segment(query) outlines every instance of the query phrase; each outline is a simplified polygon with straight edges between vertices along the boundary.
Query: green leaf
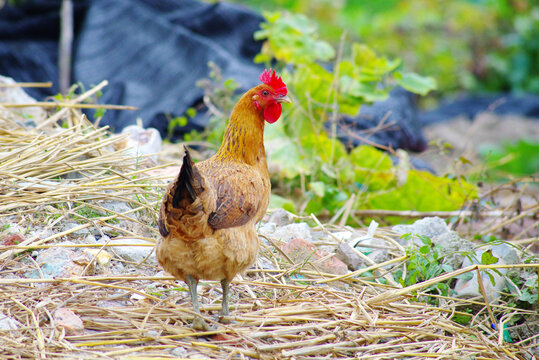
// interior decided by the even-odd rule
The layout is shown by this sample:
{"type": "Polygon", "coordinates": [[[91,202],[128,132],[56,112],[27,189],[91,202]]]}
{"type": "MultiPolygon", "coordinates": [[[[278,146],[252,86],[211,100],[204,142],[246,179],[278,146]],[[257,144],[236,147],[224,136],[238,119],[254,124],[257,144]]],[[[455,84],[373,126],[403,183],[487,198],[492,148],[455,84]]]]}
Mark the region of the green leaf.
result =
{"type": "Polygon", "coordinates": [[[533,294],[529,291],[526,289],[525,288],[522,292],[522,294],[519,298],[520,301],[524,301],[529,303],[532,304],[536,304],[538,300],[538,294],[533,294]]]}
{"type": "Polygon", "coordinates": [[[469,324],[473,316],[461,314],[455,314],[451,319],[459,324],[460,324],[465,326],[469,324]]]}
{"type": "Polygon", "coordinates": [[[538,287],[539,283],[538,282],[538,276],[537,274],[533,274],[525,281],[524,285],[529,288],[538,287]]]}
{"type": "Polygon", "coordinates": [[[261,25],[261,30],[255,32],[254,36],[255,40],[269,40],[263,45],[262,53],[266,55],[265,59],[273,57],[278,60],[291,64],[297,64],[308,63],[316,61],[327,61],[331,59],[335,56],[335,50],[328,42],[317,39],[316,24],[303,14],[277,13],[264,13],[267,22],[261,25]]]}
{"type": "Polygon", "coordinates": [[[395,72],[393,75],[397,83],[404,88],[410,91],[421,95],[425,95],[432,90],[437,88],[436,80],[431,77],[423,77],[416,73],[412,72],[395,72]]]}
{"type": "Polygon", "coordinates": [[[430,251],[430,247],[426,245],[423,246],[419,248],[419,252],[423,254],[428,254],[430,251]]]}
{"type": "Polygon", "coordinates": [[[448,264],[442,264],[441,267],[444,272],[449,273],[447,272],[452,272],[454,270],[452,266],[448,264]]]}
{"type": "Polygon", "coordinates": [[[496,264],[497,263],[499,259],[496,257],[492,255],[492,250],[488,249],[490,250],[485,251],[481,256],[481,264],[486,265],[496,264]]]}
{"type": "Polygon", "coordinates": [[[461,163],[465,164],[472,165],[472,162],[468,159],[462,156],[460,156],[459,159],[461,163]]]}
{"type": "Polygon", "coordinates": [[[270,209],[274,209],[283,208],[283,209],[292,213],[296,213],[295,205],[294,204],[292,200],[288,199],[272,193],[270,197],[270,200],[268,208],[270,209]]]}
{"type": "Polygon", "coordinates": [[[323,182],[317,181],[318,182],[313,182],[309,183],[309,188],[315,195],[319,197],[323,197],[325,193],[325,185],[323,182]]]}
{"type": "Polygon", "coordinates": [[[375,209],[413,210],[420,211],[450,211],[459,209],[465,202],[477,196],[477,190],[475,186],[462,180],[449,179],[438,177],[425,171],[409,170],[407,182],[400,187],[387,191],[375,192],[368,194],[368,198],[365,205],[375,209]]]}
{"type": "Polygon", "coordinates": [[[417,236],[423,243],[424,244],[430,246],[428,247],[432,246],[432,240],[427,236],[418,234],[417,236]]]}
{"type": "Polygon", "coordinates": [[[357,66],[365,66],[371,63],[376,60],[376,55],[374,51],[365,44],[357,43],[353,43],[352,48],[352,54],[354,61],[357,66]]]}
{"type": "Polygon", "coordinates": [[[490,281],[493,287],[495,286],[495,279],[493,275],[488,270],[486,271],[485,272],[489,278],[490,281]]]}

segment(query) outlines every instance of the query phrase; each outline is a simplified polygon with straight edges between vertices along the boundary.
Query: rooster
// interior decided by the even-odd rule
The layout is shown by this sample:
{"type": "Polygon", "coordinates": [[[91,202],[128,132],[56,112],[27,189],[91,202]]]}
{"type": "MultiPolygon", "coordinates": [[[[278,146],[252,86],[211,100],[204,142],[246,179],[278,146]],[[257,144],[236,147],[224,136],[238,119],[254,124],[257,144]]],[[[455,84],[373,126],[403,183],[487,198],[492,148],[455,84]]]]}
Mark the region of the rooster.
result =
{"type": "Polygon", "coordinates": [[[200,279],[221,281],[223,296],[220,320],[225,322],[229,316],[229,284],[236,274],[244,270],[254,262],[259,246],[255,224],[261,220],[268,207],[271,187],[263,139],[265,122],[273,123],[279,119],[282,110],[281,103],[290,102],[284,81],[270,69],[263,72],[260,77],[262,83],[246,92],[234,107],[219,150],[213,157],[195,164],[186,147],[182,167],[177,178],[169,184],[163,197],[159,215],[159,230],[162,237],[155,248],[159,264],[176,278],[185,281],[189,288],[194,311],[198,314],[193,321],[192,327],[199,330],[209,330],[210,326],[200,317],[200,310],[197,294],[197,286],[200,279]]]}

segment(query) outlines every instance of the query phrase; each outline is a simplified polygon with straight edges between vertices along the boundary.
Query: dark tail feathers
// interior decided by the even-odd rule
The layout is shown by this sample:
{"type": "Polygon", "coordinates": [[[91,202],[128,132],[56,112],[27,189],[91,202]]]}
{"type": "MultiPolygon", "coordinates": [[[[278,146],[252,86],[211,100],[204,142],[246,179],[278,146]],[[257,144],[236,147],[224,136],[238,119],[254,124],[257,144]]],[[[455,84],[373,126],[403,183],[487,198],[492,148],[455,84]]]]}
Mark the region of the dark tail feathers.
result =
{"type": "Polygon", "coordinates": [[[194,202],[197,197],[204,189],[202,185],[202,179],[199,171],[194,167],[194,163],[188,150],[184,145],[185,154],[180,172],[176,182],[177,182],[173,198],[172,204],[174,208],[178,208],[194,202]],[[183,203],[185,200],[187,204],[183,203]]]}

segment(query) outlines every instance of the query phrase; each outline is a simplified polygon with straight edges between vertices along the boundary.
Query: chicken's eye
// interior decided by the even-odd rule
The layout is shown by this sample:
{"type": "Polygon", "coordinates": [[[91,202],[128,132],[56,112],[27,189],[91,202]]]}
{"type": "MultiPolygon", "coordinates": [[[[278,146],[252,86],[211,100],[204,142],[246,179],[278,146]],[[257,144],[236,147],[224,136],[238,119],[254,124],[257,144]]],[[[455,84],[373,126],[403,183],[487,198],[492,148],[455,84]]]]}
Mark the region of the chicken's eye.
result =
{"type": "Polygon", "coordinates": [[[265,90],[262,92],[263,96],[268,96],[269,94],[270,93],[266,90],[265,90]]]}

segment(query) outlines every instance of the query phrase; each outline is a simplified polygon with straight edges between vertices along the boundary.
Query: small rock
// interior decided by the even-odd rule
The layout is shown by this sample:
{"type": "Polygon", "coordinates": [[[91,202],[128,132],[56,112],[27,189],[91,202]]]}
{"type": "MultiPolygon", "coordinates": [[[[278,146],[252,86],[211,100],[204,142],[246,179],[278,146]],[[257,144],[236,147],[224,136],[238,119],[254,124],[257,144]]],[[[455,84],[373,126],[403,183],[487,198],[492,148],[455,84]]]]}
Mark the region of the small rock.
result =
{"type": "Polygon", "coordinates": [[[95,263],[94,259],[92,255],[83,251],[81,252],[75,252],[75,254],[72,258],[73,263],[77,265],[79,265],[85,269],[86,269],[86,273],[84,274],[93,274],[95,269],[95,263]]]}
{"type": "Polygon", "coordinates": [[[132,293],[130,297],[130,301],[131,300],[137,301],[146,299],[147,298],[143,295],[136,293],[132,293]]]}
{"type": "MultiPolygon", "coordinates": [[[[111,211],[111,212],[116,213],[122,214],[132,210],[132,208],[128,203],[121,201],[104,201],[99,204],[104,208],[111,211]]],[[[125,215],[129,217],[136,220],[138,217],[136,213],[137,212],[132,212],[125,215]]]]}
{"type": "Polygon", "coordinates": [[[322,261],[317,261],[329,255],[327,252],[316,248],[312,243],[300,238],[295,238],[286,243],[281,243],[281,249],[297,264],[307,260],[314,265],[318,269],[323,272],[332,274],[343,275],[348,273],[347,265],[334,256],[332,256],[322,261]]]}
{"type": "Polygon", "coordinates": [[[275,270],[275,266],[274,265],[270,260],[265,257],[261,255],[259,255],[257,259],[258,266],[262,269],[267,270],[275,270]]]}
{"type": "MultiPolygon", "coordinates": [[[[0,87],[0,103],[32,104],[36,102],[36,100],[30,96],[20,87],[0,87]]],[[[24,123],[19,124],[26,127],[31,126],[35,127],[39,123],[47,117],[47,113],[42,107],[36,106],[31,106],[27,107],[10,110],[21,115],[25,119],[24,123]]],[[[12,78],[8,77],[0,76],[0,84],[5,84],[12,85],[16,83],[12,78]]]]}
{"type": "Polygon", "coordinates": [[[16,223],[6,222],[7,223],[0,222],[0,228],[4,230],[0,233],[1,235],[18,234],[24,234],[26,229],[21,227],[20,225],[16,223]]]}
{"type": "Polygon", "coordinates": [[[184,358],[187,356],[188,352],[186,348],[179,346],[181,347],[177,347],[171,350],[171,355],[172,355],[179,358],[184,358]]]}
{"type": "Polygon", "coordinates": [[[375,264],[379,264],[389,260],[389,258],[388,251],[384,249],[376,249],[367,255],[367,257],[371,259],[374,263],[375,264]]]}
{"type": "Polygon", "coordinates": [[[267,221],[267,222],[276,224],[278,226],[283,226],[288,225],[294,223],[294,215],[291,213],[281,208],[278,208],[270,215],[267,221]]]}
{"type": "Polygon", "coordinates": [[[160,334],[158,331],[154,330],[149,330],[148,332],[147,330],[146,336],[152,338],[152,339],[156,339],[159,338],[160,334]]]}
{"type": "Polygon", "coordinates": [[[347,242],[351,240],[354,234],[353,232],[349,231],[342,231],[338,232],[332,233],[332,235],[341,241],[345,241],[347,242]]]}
{"type": "Polygon", "coordinates": [[[357,254],[349,244],[345,242],[341,242],[338,247],[336,253],[336,257],[347,265],[349,269],[353,271],[357,270],[363,266],[364,266],[364,263],[360,256],[357,254]]]}
{"type": "Polygon", "coordinates": [[[311,230],[307,223],[298,223],[290,224],[285,226],[279,227],[272,223],[268,223],[263,226],[259,227],[259,233],[268,237],[278,243],[284,243],[288,242],[293,239],[298,238],[304,239],[309,242],[312,242],[312,237],[311,230]]]}
{"type": "Polygon", "coordinates": [[[72,260],[75,264],[80,265],[85,267],[93,264],[93,256],[90,254],[83,251],[84,252],[76,252],[74,256],[73,255],[72,260]]]}
{"type": "MultiPolygon", "coordinates": [[[[68,231],[78,227],[82,225],[76,222],[66,222],[63,226],[62,232],[64,231],[68,231]]],[[[87,228],[83,228],[70,233],[76,236],[85,236],[90,234],[90,230],[87,228]]]]}
{"type": "MultiPolygon", "coordinates": [[[[500,244],[487,247],[477,251],[473,255],[471,262],[469,256],[463,260],[462,267],[469,266],[473,264],[481,264],[481,257],[486,251],[491,250],[493,256],[498,257],[497,265],[512,264],[520,263],[520,260],[514,248],[506,244],[500,244]]],[[[505,276],[509,270],[501,268],[496,271],[481,270],[481,276],[482,280],[488,300],[492,301],[500,297],[500,292],[505,288],[506,284],[505,276]],[[491,278],[487,273],[488,271],[495,283],[492,283],[491,278]]],[[[455,285],[456,297],[467,298],[469,297],[482,296],[479,288],[479,284],[476,271],[472,272],[472,278],[468,280],[464,279],[458,279],[455,285]]]]}
{"type": "Polygon", "coordinates": [[[505,243],[502,243],[497,245],[493,245],[490,249],[492,250],[492,254],[496,257],[502,260],[504,264],[517,264],[522,263],[515,248],[512,246],[505,243]]]}
{"type": "Polygon", "coordinates": [[[42,228],[36,227],[33,229],[29,231],[31,232],[25,234],[27,238],[44,239],[52,236],[56,233],[51,230],[52,229],[46,228],[42,228]]]}
{"type": "MultiPolygon", "coordinates": [[[[123,259],[137,263],[144,261],[148,256],[147,263],[151,265],[157,265],[157,261],[156,259],[155,252],[153,252],[153,246],[136,246],[141,244],[148,245],[153,245],[147,241],[139,239],[125,238],[119,239],[110,239],[109,243],[110,245],[119,244],[129,244],[125,246],[114,246],[109,249],[115,253],[123,259]],[[128,246],[131,244],[135,246],[128,246]]],[[[104,237],[99,240],[99,244],[100,243],[104,242],[104,237]]]]}
{"type": "Polygon", "coordinates": [[[263,236],[269,237],[271,237],[270,234],[273,234],[276,230],[277,227],[275,223],[267,222],[269,223],[261,223],[259,227],[258,225],[257,231],[261,236],[259,236],[259,239],[265,243],[266,245],[270,245],[270,244],[263,236]]]}
{"type": "Polygon", "coordinates": [[[101,249],[89,248],[82,251],[88,254],[93,258],[94,256],[99,266],[104,267],[108,265],[109,264],[112,257],[111,256],[107,251],[101,249]]]}
{"type": "Polygon", "coordinates": [[[0,312],[0,330],[5,330],[3,331],[12,330],[16,330],[20,327],[22,326],[20,322],[7,316],[3,313],[0,312]]]}
{"type": "MultiPolygon", "coordinates": [[[[488,270],[484,270],[480,272],[482,281],[488,301],[490,302],[496,299],[500,296],[499,292],[502,291],[505,286],[505,279],[497,273],[493,271],[489,271],[494,281],[494,285],[491,281],[491,279],[486,272],[488,270]]],[[[457,279],[454,289],[456,293],[455,298],[470,298],[480,296],[482,296],[480,289],[476,271],[472,271],[472,278],[468,280],[461,279],[457,279]]]]}
{"type": "Polygon", "coordinates": [[[449,232],[450,230],[446,223],[441,218],[437,217],[427,217],[416,221],[411,225],[397,225],[392,228],[392,230],[402,235],[405,234],[415,234],[419,235],[426,236],[432,239],[433,237],[449,232]]]}
{"type": "Polygon", "coordinates": [[[96,307],[101,308],[113,308],[122,307],[130,305],[130,302],[129,302],[125,300],[101,300],[96,302],[96,307]]]}
{"type": "Polygon", "coordinates": [[[81,255],[67,248],[57,247],[59,248],[50,248],[45,250],[38,254],[36,261],[40,266],[41,270],[41,274],[37,269],[27,272],[26,275],[31,278],[39,278],[42,273],[45,278],[80,276],[87,265],[76,264],[75,260],[81,255]]]}
{"type": "Polygon", "coordinates": [[[81,239],[81,242],[85,244],[95,244],[97,241],[96,237],[94,235],[90,234],[87,235],[81,239]]]}
{"type": "Polygon", "coordinates": [[[444,258],[443,263],[450,265],[454,269],[458,269],[462,267],[462,264],[465,258],[465,254],[474,250],[474,244],[470,241],[460,238],[458,234],[454,231],[450,231],[437,236],[435,236],[431,239],[433,244],[440,246],[441,250],[440,253],[444,258]]]}
{"type": "Polygon", "coordinates": [[[54,313],[53,317],[55,322],[55,326],[61,328],[65,329],[66,334],[71,335],[77,335],[83,333],[84,329],[83,323],[79,316],[75,314],[72,310],[65,308],[58,308],[54,313]]]}

